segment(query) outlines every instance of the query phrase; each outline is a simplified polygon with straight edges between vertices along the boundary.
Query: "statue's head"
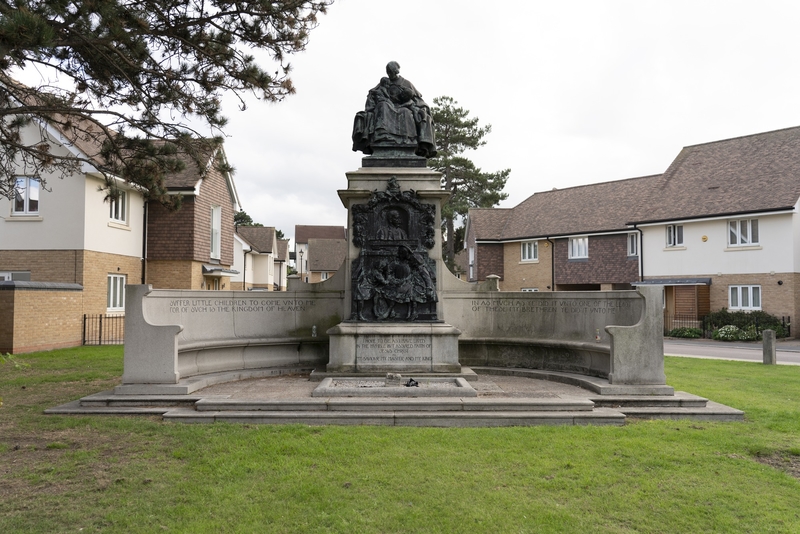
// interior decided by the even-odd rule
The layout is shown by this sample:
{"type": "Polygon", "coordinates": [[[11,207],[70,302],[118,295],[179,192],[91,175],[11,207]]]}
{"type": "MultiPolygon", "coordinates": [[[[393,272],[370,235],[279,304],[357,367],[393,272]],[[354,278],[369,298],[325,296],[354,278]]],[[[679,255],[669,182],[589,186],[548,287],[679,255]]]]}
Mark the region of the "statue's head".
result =
{"type": "Polygon", "coordinates": [[[395,61],[390,61],[386,67],[386,71],[390,79],[394,80],[398,77],[400,69],[400,65],[395,61]]]}

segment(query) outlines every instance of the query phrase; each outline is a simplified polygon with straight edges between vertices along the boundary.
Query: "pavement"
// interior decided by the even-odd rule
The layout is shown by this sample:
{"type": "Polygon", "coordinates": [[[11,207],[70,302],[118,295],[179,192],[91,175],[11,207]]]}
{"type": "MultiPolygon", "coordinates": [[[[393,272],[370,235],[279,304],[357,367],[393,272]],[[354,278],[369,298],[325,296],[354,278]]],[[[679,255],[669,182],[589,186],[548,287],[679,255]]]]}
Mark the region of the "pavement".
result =
{"type": "MultiPolygon", "coordinates": [[[[730,360],[737,361],[763,362],[763,346],[761,342],[727,342],[704,339],[664,338],[664,355],[730,360]]],[[[800,340],[776,340],[776,356],[778,365],[800,365],[800,340]]]]}

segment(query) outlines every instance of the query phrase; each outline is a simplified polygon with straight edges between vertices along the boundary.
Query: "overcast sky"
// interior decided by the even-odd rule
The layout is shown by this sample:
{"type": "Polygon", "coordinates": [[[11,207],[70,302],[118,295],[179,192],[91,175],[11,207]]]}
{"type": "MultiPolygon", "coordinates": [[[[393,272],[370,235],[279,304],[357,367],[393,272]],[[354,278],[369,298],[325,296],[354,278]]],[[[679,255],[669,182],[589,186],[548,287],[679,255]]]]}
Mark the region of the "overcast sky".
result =
{"type": "Polygon", "coordinates": [[[467,155],[486,172],[511,168],[504,207],[512,207],[538,191],[662,173],[684,146],[800,125],[800,78],[798,74],[800,3],[795,0],[634,0],[509,0],[491,3],[484,0],[337,0],[312,32],[306,52],[291,57],[296,94],[275,105],[248,99],[249,109],[239,112],[234,99],[227,100],[226,154],[236,171],[235,180],[243,208],[257,222],[278,228],[291,238],[296,224],[346,225],[346,213],[335,191],[347,188],[345,172],[360,168],[362,154],[352,152],[350,138],[354,113],[362,109],[369,89],[378,83],[389,60],[399,61],[402,76],[411,81],[430,105],[436,96],[448,95],[493,128],[486,146],[467,155]]]}
{"type": "Polygon", "coordinates": [[[512,207],[538,191],[662,173],[684,146],[800,125],[800,78],[798,74],[800,1],[659,1],[581,0],[563,1],[407,0],[398,3],[373,0],[337,0],[312,34],[306,51],[292,58],[295,94],[277,105],[251,101],[249,110],[240,113],[231,102],[226,152],[237,171],[235,179],[244,210],[261,224],[278,227],[291,237],[295,224],[346,225],[346,213],[335,191],[347,188],[345,172],[360,168],[362,154],[352,152],[350,136],[354,114],[363,108],[367,91],[379,81],[389,60],[399,61],[402,76],[413,82],[430,105],[435,96],[448,95],[493,128],[486,146],[469,155],[485,172],[511,168],[504,207],[512,207]]]}

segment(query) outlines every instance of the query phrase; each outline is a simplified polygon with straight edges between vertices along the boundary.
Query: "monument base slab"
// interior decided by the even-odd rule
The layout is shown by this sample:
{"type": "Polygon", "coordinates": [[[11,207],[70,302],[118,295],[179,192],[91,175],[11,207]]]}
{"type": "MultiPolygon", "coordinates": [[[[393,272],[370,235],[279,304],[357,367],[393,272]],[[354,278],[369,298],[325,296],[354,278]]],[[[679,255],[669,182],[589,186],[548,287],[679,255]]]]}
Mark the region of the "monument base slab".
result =
{"type": "Polygon", "coordinates": [[[443,323],[392,323],[344,322],[326,331],[330,338],[329,362],[326,371],[339,373],[380,372],[427,372],[458,373],[461,369],[458,359],[458,338],[461,332],[453,326],[443,323]]]}

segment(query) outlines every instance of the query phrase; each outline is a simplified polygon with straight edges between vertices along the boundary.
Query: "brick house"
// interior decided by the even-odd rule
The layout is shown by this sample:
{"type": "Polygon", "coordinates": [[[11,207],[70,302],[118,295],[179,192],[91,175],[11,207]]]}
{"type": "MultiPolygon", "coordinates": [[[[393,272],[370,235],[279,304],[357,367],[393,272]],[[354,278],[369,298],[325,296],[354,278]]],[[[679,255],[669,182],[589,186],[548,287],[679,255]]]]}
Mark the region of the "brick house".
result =
{"type": "Polygon", "coordinates": [[[491,274],[499,276],[501,289],[508,291],[598,290],[627,289],[640,280],[639,234],[628,227],[628,220],[636,215],[657,177],[650,176],[536,193],[515,207],[508,209],[469,209],[465,243],[468,258],[467,271],[469,281],[481,281],[491,274]]]}
{"type": "Polygon", "coordinates": [[[664,174],[537,193],[511,209],[473,209],[469,212],[465,244],[469,257],[469,281],[484,280],[488,274],[500,275],[502,290],[557,290],[626,288],[643,284],[665,285],[665,317],[678,315],[696,319],[721,308],[749,311],[758,310],[789,319],[800,312],[800,127],[796,127],[685,147],[664,174]]]}
{"type": "Polygon", "coordinates": [[[288,240],[278,240],[275,227],[249,227],[241,226],[236,228],[234,239],[235,252],[233,269],[238,273],[231,278],[232,288],[239,290],[265,289],[269,291],[285,291],[287,282],[288,254],[288,240]]]}
{"type": "Polygon", "coordinates": [[[347,233],[345,227],[341,226],[301,225],[295,225],[295,247],[294,254],[298,275],[300,275],[302,281],[311,282],[311,277],[309,273],[309,239],[332,239],[347,240],[347,233]]]}
{"type": "Polygon", "coordinates": [[[201,170],[192,162],[187,162],[185,170],[169,176],[166,181],[168,193],[182,196],[181,209],[171,212],[160,204],[152,203],[148,204],[147,221],[146,282],[159,289],[199,289],[218,290],[231,289],[230,277],[236,274],[232,268],[234,260],[234,215],[239,209],[239,200],[231,174],[221,169],[227,166],[224,151],[221,147],[206,151],[201,170]]]}
{"type": "MultiPolygon", "coordinates": [[[[0,197],[0,351],[16,353],[81,345],[83,332],[83,315],[124,314],[126,284],[151,283],[155,286],[185,289],[226,286],[226,271],[232,263],[233,217],[238,201],[231,177],[219,171],[214,162],[225,156],[221,149],[209,155],[202,173],[193,163],[184,172],[168,181],[171,193],[184,195],[183,207],[178,213],[169,213],[160,206],[147,203],[141,189],[118,180],[119,198],[109,201],[100,189],[105,179],[89,164],[84,164],[80,171],[63,179],[57,173],[43,176],[27,174],[22,167],[16,181],[17,194],[14,200],[0,197]],[[41,187],[40,178],[46,178],[47,190],[41,187]]],[[[90,160],[96,149],[78,140],[70,140],[60,131],[48,125],[31,124],[22,131],[23,138],[49,141],[53,153],[65,156],[76,155],[90,160]]]]}
{"type": "Polygon", "coordinates": [[[643,267],[643,283],[665,284],[665,313],[698,317],[722,308],[734,310],[761,310],[779,317],[796,317],[800,310],[800,143],[800,127],[796,127],[685,147],[678,155],[664,174],[657,179],[650,194],[652,200],[629,224],[642,235],[643,267]]]}

